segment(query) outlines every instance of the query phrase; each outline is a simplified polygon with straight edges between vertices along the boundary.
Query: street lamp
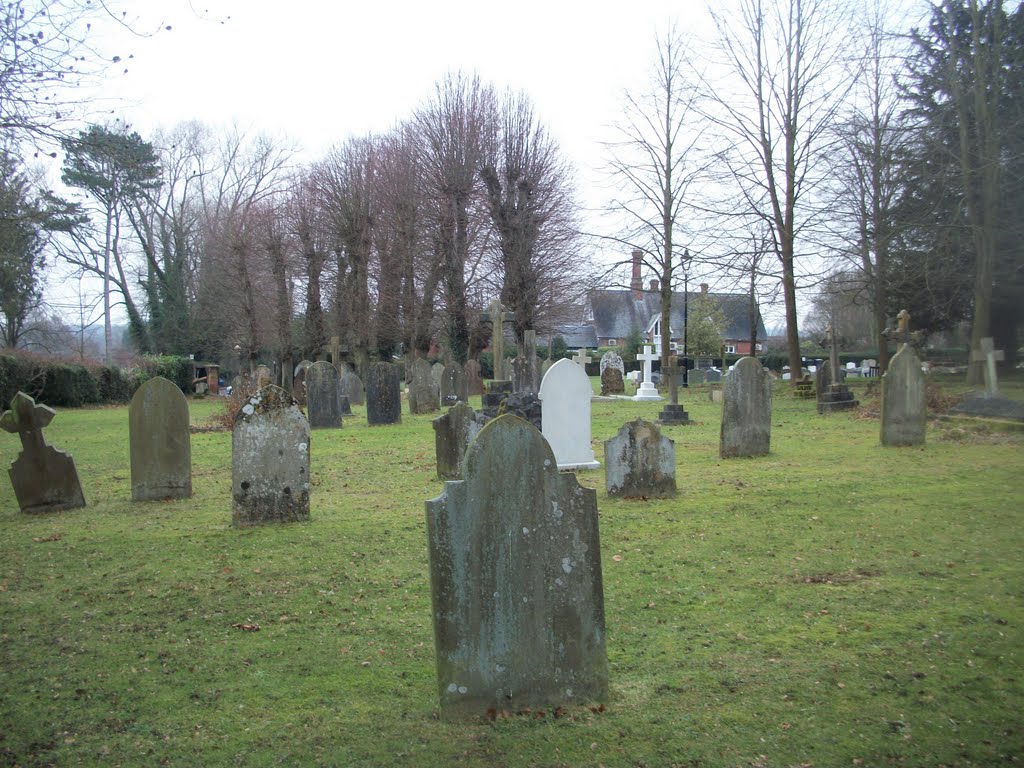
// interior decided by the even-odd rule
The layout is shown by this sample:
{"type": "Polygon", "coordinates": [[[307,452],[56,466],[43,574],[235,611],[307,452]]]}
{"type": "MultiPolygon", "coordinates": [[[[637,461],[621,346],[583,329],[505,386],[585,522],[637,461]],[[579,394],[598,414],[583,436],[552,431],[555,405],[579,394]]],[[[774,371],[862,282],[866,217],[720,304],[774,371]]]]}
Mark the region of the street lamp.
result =
{"type": "Polygon", "coordinates": [[[684,367],[683,378],[683,386],[688,388],[688,352],[687,343],[688,307],[688,265],[691,257],[688,251],[688,248],[684,248],[684,252],[682,256],[682,265],[684,276],[684,328],[683,351],[683,363],[684,367]]]}

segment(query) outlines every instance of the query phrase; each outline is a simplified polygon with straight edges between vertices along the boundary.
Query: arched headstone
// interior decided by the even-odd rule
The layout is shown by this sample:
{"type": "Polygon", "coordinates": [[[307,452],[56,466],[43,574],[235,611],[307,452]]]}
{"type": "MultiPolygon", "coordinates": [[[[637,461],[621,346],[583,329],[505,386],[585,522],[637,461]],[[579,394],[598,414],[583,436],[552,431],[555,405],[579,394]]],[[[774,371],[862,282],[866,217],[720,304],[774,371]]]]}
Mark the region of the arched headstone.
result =
{"type": "Polygon", "coordinates": [[[187,399],[177,386],[164,377],[155,377],[143,383],[133,396],[129,408],[129,445],[132,497],[134,501],[188,498],[192,496],[191,468],[190,421],[187,399]]]}
{"type": "Polygon", "coordinates": [[[555,363],[545,375],[540,387],[539,398],[542,403],[542,431],[551,446],[560,469],[595,468],[601,465],[596,461],[591,444],[591,398],[593,394],[589,378],[581,366],[568,359],[563,359],[555,363]]]}

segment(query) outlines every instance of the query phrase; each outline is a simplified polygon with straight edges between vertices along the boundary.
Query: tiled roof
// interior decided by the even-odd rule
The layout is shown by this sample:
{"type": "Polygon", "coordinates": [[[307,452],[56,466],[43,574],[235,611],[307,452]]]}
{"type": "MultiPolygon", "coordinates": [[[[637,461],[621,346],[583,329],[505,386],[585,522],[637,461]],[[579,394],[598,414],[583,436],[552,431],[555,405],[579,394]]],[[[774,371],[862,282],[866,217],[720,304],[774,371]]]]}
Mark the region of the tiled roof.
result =
{"type": "MultiPolygon", "coordinates": [[[[590,307],[593,313],[593,327],[597,338],[626,338],[634,327],[643,334],[655,315],[661,314],[661,294],[643,290],[636,299],[632,290],[594,290],[589,295],[590,307]]],[[[728,323],[723,338],[742,340],[750,337],[749,296],[742,294],[709,293],[704,295],[717,300],[728,323]]],[[[684,292],[672,292],[671,325],[675,334],[681,337],[684,324],[684,292]]],[[[759,338],[764,339],[767,331],[759,315],[757,329],[759,338]]],[[[691,303],[701,296],[700,291],[687,294],[691,303]]]]}

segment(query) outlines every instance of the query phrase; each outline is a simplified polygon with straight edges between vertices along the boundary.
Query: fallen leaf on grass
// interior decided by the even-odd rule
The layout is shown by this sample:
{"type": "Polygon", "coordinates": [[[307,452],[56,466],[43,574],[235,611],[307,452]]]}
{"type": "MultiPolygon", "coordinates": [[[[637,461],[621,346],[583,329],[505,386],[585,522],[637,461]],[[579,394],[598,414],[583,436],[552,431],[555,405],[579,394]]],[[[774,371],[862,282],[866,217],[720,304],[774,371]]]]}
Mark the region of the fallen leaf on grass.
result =
{"type": "Polygon", "coordinates": [[[260,627],[258,624],[242,623],[235,623],[230,626],[245,631],[260,631],[260,627]]]}
{"type": "Polygon", "coordinates": [[[40,537],[33,537],[33,541],[37,543],[60,541],[62,537],[61,533],[56,533],[48,536],[40,537]]]}
{"type": "Polygon", "coordinates": [[[612,560],[616,562],[620,562],[623,560],[623,556],[621,554],[617,554],[612,557],[612,560]]]}

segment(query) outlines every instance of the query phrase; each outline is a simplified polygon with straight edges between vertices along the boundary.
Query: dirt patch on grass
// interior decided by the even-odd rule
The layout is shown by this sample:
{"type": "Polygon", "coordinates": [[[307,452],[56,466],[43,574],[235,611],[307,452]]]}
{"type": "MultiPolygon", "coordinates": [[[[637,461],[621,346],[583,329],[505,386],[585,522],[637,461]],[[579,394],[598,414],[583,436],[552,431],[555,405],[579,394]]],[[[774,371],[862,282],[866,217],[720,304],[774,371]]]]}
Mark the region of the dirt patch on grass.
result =
{"type": "Polygon", "coordinates": [[[868,578],[879,576],[882,572],[862,569],[858,569],[834,573],[798,574],[793,577],[793,581],[797,583],[812,584],[822,584],[841,585],[855,583],[868,578]]]}

